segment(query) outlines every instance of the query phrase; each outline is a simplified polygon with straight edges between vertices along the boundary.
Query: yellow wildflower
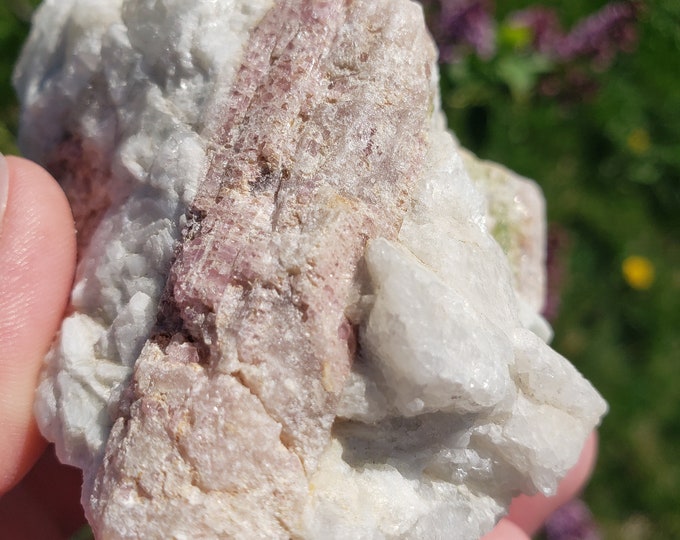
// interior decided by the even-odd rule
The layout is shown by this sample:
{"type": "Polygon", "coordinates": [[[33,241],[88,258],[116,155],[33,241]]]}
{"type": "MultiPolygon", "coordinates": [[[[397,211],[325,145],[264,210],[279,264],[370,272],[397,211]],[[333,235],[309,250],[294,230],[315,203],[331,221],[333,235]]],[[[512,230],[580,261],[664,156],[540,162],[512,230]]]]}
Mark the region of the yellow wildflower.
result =
{"type": "Polygon", "coordinates": [[[644,128],[636,128],[627,136],[627,146],[635,155],[641,155],[647,152],[651,145],[649,133],[644,128]]]}
{"type": "Polygon", "coordinates": [[[653,264],[648,258],[641,256],[633,255],[626,258],[622,264],[622,270],[623,276],[628,285],[637,290],[644,290],[650,288],[654,281],[655,277],[655,269],[653,264]]]}

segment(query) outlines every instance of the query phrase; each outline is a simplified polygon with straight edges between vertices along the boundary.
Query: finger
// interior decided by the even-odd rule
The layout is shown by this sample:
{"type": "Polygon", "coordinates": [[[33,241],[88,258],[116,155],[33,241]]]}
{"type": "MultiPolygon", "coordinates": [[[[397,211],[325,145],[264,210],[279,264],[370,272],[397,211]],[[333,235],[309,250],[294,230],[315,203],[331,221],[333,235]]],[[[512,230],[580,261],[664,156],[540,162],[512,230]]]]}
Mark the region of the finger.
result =
{"type": "Polygon", "coordinates": [[[44,446],[33,419],[32,405],[40,365],[61,320],[71,285],[75,264],[75,236],[72,217],[65,196],[53,178],[40,167],[23,159],[11,157],[5,159],[0,156],[0,176],[4,175],[8,187],[6,207],[0,223],[0,431],[0,493],[7,491],[23,476],[37,458],[44,446]]]}
{"type": "Polygon", "coordinates": [[[516,524],[529,535],[535,534],[542,526],[549,515],[565,503],[575,497],[582,489],[591,474],[595,464],[597,452],[597,434],[593,433],[586,441],[578,462],[565,477],[559,486],[556,494],[550,498],[540,495],[528,496],[522,495],[513,500],[509,512],[508,519],[516,524]]]}

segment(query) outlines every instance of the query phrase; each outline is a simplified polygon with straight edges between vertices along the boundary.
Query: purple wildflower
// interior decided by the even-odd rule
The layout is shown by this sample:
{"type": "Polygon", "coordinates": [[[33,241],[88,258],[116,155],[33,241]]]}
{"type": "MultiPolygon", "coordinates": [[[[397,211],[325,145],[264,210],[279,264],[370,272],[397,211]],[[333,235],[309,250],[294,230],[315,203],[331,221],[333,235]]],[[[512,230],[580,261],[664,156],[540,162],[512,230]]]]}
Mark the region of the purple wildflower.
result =
{"type": "MultiPolygon", "coordinates": [[[[540,95],[558,98],[565,103],[588,100],[596,93],[598,86],[594,72],[603,70],[609,66],[619,52],[631,52],[637,44],[637,22],[644,0],[626,0],[617,2],[611,2],[595,13],[583,19],[568,32],[562,30],[556,9],[540,6],[534,6],[511,14],[505,24],[511,27],[523,28],[529,30],[530,40],[525,51],[513,51],[512,54],[538,53],[548,59],[552,67],[551,72],[536,78],[537,90],[540,95]]],[[[440,63],[455,63],[466,54],[472,53],[483,59],[490,60],[496,55],[496,29],[493,17],[494,0],[422,0],[427,22],[440,50],[440,63]]],[[[508,52],[501,50],[501,55],[508,52]]]]}
{"type": "Polygon", "coordinates": [[[450,0],[446,1],[424,0],[422,2],[430,29],[440,50],[440,61],[447,63],[457,60],[465,50],[471,50],[481,58],[491,58],[495,52],[496,35],[494,22],[491,14],[493,6],[491,0],[450,0]]]}
{"type": "Polygon", "coordinates": [[[536,6],[515,12],[510,15],[508,22],[511,26],[517,26],[530,29],[532,34],[532,41],[531,45],[534,50],[547,56],[552,56],[564,36],[556,11],[553,9],[540,6],[536,6]]]}
{"type": "Polygon", "coordinates": [[[546,524],[545,531],[547,540],[600,540],[601,536],[595,524],[592,516],[586,504],[580,500],[574,500],[564,505],[558,509],[551,515],[546,524]]]}
{"type": "Polygon", "coordinates": [[[631,52],[637,43],[636,25],[640,4],[630,1],[610,3],[597,12],[583,19],[567,35],[562,31],[555,9],[538,6],[519,11],[511,15],[508,23],[529,28],[533,36],[532,46],[537,51],[563,63],[570,62],[580,59],[592,60],[598,68],[608,67],[618,51],[631,52]]]}
{"type": "Polygon", "coordinates": [[[569,61],[581,58],[587,58],[592,59],[596,66],[602,69],[608,66],[618,51],[631,52],[637,43],[636,21],[640,10],[640,4],[633,2],[609,3],[599,11],[578,23],[573,29],[562,41],[555,52],[561,59],[569,61]]]}
{"type": "Polygon", "coordinates": [[[533,7],[513,13],[507,22],[511,25],[520,26],[530,30],[532,37],[531,48],[552,60],[557,68],[553,72],[542,77],[538,84],[538,92],[544,96],[559,97],[564,102],[588,100],[597,92],[597,83],[592,71],[601,71],[610,65],[618,52],[632,52],[637,42],[637,17],[641,10],[641,4],[633,0],[625,2],[611,2],[597,12],[583,19],[569,32],[565,33],[560,26],[557,14],[554,9],[543,7],[533,7]]]}

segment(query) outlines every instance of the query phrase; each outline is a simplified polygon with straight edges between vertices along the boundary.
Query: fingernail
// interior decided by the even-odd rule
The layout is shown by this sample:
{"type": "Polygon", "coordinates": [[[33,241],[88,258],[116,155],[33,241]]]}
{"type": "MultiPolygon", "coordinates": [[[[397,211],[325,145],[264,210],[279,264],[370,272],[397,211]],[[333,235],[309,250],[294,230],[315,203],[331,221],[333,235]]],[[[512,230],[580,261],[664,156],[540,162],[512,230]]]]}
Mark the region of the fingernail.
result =
{"type": "Polygon", "coordinates": [[[0,152],[0,234],[2,231],[2,226],[8,198],[9,184],[9,173],[6,158],[0,152]]]}

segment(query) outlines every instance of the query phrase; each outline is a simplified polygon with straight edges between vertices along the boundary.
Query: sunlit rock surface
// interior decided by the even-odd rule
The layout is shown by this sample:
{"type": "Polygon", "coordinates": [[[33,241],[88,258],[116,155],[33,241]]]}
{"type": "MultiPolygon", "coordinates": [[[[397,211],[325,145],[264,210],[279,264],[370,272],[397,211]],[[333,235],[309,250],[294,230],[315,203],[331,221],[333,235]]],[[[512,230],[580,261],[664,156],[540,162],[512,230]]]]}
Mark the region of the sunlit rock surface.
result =
{"type": "Polygon", "coordinates": [[[438,102],[436,56],[418,5],[407,1],[47,0],[40,9],[14,79],[23,104],[21,143],[26,154],[46,165],[58,177],[71,201],[79,234],[80,258],[70,308],[43,370],[35,408],[40,428],[63,460],[84,469],[83,506],[98,538],[479,538],[506,511],[510,498],[521,491],[550,493],[577,457],[585,439],[604,413],[606,404],[573,367],[544,343],[551,331],[539,314],[544,296],[544,222],[542,196],[533,183],[462,152],[444,126],[438,102]]]}

